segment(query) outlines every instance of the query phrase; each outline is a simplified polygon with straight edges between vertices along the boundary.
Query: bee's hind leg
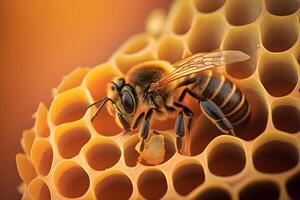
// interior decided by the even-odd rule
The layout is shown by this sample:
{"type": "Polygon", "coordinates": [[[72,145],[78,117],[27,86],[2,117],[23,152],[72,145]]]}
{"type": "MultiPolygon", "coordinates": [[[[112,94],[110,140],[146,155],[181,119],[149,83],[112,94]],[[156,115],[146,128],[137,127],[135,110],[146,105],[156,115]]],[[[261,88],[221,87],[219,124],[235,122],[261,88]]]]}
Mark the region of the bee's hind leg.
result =
{"type": "Polygon", "coordinates": [[[200,101],[200,107],[202,111],[207,117],[209,119],[216,125],[216,127],[224,133],[229,134],[235,136],[234,129],[231,123],[226,117],[221,109],[212,101],[208,99],[200,101]]]}

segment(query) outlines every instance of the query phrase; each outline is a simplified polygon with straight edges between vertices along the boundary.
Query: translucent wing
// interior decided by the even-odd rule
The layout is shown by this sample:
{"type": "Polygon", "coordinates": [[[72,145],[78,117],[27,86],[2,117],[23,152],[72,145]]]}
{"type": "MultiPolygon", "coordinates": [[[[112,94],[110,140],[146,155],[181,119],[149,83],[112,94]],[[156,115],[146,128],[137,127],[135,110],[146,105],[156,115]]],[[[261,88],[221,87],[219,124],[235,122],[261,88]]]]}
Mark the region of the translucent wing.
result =
{"type": "Polygon", "coordinates": [[[234,63],[241,62],[247,60],[251,57],[241,51],[229,50],[223,50],[214,52],[206,53],[199,53],[195,54],[183,59],[173,65],[176,69],[168,75],[156,82],[151,85],[150,90],[154,90],[173,81],[192,74],[198,73],[202,71],[216,67],[234,63]]]}

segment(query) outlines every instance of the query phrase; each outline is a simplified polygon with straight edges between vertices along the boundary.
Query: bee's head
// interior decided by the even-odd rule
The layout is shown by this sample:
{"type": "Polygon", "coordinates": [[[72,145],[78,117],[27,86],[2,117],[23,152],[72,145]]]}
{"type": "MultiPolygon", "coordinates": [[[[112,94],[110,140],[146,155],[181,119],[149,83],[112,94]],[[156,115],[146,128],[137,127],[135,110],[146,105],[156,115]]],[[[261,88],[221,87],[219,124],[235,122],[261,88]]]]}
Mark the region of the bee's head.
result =
{"type": "Polygon", "coordinates": [[[136,112],[138,103],[138,99],[136,93],[134,89],[130,84],[126,84],[125,80],[122,77],[115,82],[111,82],[112,84],[108,92],[108,97],[113,100],[112,101],[111,108],[110,110],[112,114],[115,114],[124,128],[124,129],[128,131],[131,130],[132,120],[133,122],[133,117],[136,112]]]}

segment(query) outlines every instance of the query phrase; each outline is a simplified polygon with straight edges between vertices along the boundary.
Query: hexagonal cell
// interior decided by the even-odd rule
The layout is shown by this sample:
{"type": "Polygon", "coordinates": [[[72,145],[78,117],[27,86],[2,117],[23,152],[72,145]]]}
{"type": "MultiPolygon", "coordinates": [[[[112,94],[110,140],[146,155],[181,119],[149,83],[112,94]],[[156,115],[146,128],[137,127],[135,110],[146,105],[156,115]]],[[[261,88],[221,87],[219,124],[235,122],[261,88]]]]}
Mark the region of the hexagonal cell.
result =
{"type": "Polygon", "coordinates": [[[235,64],[231,64],[226,66],[226,72],[231,76],[235,78],[241,79],[246,78],[250,76],[254,73],[256,69],[257,51],[257,46],[260,42],[259,33],[259,31],[256,25],[251,24],[251,25],[233,28],[228,31],[223,44],[223,49],[232,50],[238,50],[243,52],[249,55],[250,59],[244,62],[237,63],[235,64]]]}
{"type": "Polygon", "coordinates": [[[285,186],[287,191],[290,198],[295,199],[300,199],[300,192],[299,188],[300,182],[300,174],[299,172],[289,178],[286,183],[285,186]]]}
{"type": "Polygon", "coordinates": [[[121,50],[118,55],[116,55],[115,59],[116,63],[119,68],[123,73],[127,73],[130,69],[132,67],[135,65],[144,61],[152,60],[154,59],[154,55],[152,51],[149,47],[153,41],[153,38],[146,34],[142,34],[140,35],[136,35],[132,37],[128,40],[122,45],[121,50]]]}
{"type": "Polygon", "coordinates": [[[53,152],[51,144],[48,140],[44,139],[41,139],[34,142],[31,152],[31,155],[32,161],[35,167],[40,174],[44,176],[48,175],[49,172],[51,168],[53,159],[53,152]]]}
{"type": "Polygon", "coordinates": [[[202,200],[231,200],[232,198],[230,192],[223,188],[216,186],[212,186],[208,188],[207,188],[196,195],[193,199],[202,200]]]}
{"type": "Polygon", "coordinates": [[[63,158],[68,159],[78,155],[81,150],[82,147],[88,142],[91,137],[91,134],[84,120],[80,120],[72,123],[63,124],[56,128],[54,135],[55,140],[59,153],[63,158]]]}
{"type": "Polygon", "coordinates": [[[217,13],[213,14],[206,15],[200,16],[198,16],[190,32],[189,31],[188,39],[187,43],[192,54],[193,53],[194,54],[200,52],[206,52],[214,50],[219,48],[223,39],[225,31],[226,25],[226,23],[222,15],[221,15],[217,13]]]}
{"type": "Polygon", "coordinates": [[[88,73],[89,69],[88,67],[79,67],[72,71],[71,73],[64,77],[62,81],[59,85],[54,91],[54,96],[61,93],[65,91],[76,87],[80,85],[81,85],[82,82],[86,74],[88,73]]]}
{"type": "Polygon", "coordinates": [[[267,180],[266,181],[260,180],[262,181],[256,181],[247,185],[239,192],[239,196],[240,200],[248,200],[259,199],[263,200],[264,199],[279,199],[280,192],[280,188],[279,187],[275,182],[267,180]]]}
{"type": "Polygon", "coordinates": [[[89,177],[87,173],[80,165],[73,161],[64,161],[56,167],[54,174],[54,180],[55,186],[57,190],[63,197],[72,198],[78,198],[84,195],[87,191],[90,185],[90,181],[89,177]]]}
{"type": "Polygon", "coordinates": [[[285,96],[291,93],[297,85],[298,79],[297,65],[290,54],[278,54],[264,53],[260,59],[259,66],[259,76],[261,81],[263,85],[270,95],[277,97],[285,96]]]}
{"type": "Polygon", "coordinates": [[[246,162],[246,158],[244,150],[241,146],[232,142],[221,142],[211,149],[211,150],[208,155],[208,167],[210,171],[214,174],[218,176],[228,176],[235,175],[241,172],[245,166],[246,162]]]}
{"type": "Polygon", "coordinates": [[[112,171],[106,173],[106,174],[95,180],[95,189],[94,191],[97,199],[109,200],[130,199],[131,196],[133,192],[133,185],[130,179],[127,175],[122,172],[113,170],[115,171],[112,171]]]}
{"type": "Polygon", "coordinates": [[[228,22],[233,25],[238,26],[248,24],[255,21],[258,17],[261,11],[262,5],[262,0],[246,0],[242,1],[238,0],[228,0],[225,6],[225,15],[228,22]]]}
{"type": "Polygon", "coordinates": [[[183,42],[180,38],[173,36],[166,36],[159,42],[158,47],[157,53],[159,59],[169,61],[170,63],[174,63],[179,60],[183,57],[184,48],[184,44],[183,42]]]}
{"type": "Polygon", "coordinates": [[[50,133],[49,126],[48,127],[47,117],[48,111],[46,107],[43,103],[40,103],[39,106],[37,113],[36,112],[35,128],[37,136],[44,137],[48,137],[50,133]]]}
{"type": "Polygon", "coordinates": [[[63,123],[75,121],[83,117],[86,111],[86,109],[89,104],[89,102],[85,90],[81,88],[76,88],[69,90],[60,94],[56,96],[51,105],[50,110],[50,118],[54,125],[58,125],[63,123]]]}
{"type": "Polygon", "coordinates": [[[299,102],[293,99],[287,98],[286,99],[278,100],[273,102],[272,107],[272,117],[273,123],[276,129],[286,132],[291,133],[298,133],[300,130],[300,111],[298,106],[299,102]]]}
{"type": "Polygon", "coordinates": [[[20,154],[20,153],[16,155],[16,164],[19,175],[21,178],[23,182],[28,183],[33,179],[36,177],[36,172],[32,163],[26,156],[25,154],[20,154]]]}
{"type": "Polygon", "coordinates": [[[188,159],[183,161],[182,161],[176,165],[175,170],[173,173],[172,178],[174,187],[177,193],[178,193],[183,196],[187,195],[203,183],[205,179],[205,175],[202,166],[199,162],[195,160],[188,159]]]}
{"type": "Polygon", "coordinates": [[[299,157],[299,153],[297,148],[293,145],[290,143],[277,140],[273,140],[266,143],[260,146],[254,151],[253,156],[253,162],[256,169],[261,172],[268,173],[279,173],[287,171],[291,169],[297,165],[299,157]]]}
{"type": "MultiPolygon", "coordinates": [[[[92,69],[86,76],[85,83],[91,95],[95,101],[102,98],[107,96],[107,88],[112,80],[117,77],[121,77],[123,76],[119,69],[114,66],[110,64],[102,64],[92,69]]],[[[115,135],[121,132],[121,130],[118,126],[115,121],[115,117],[110,115],[107,109],[105,107],[92,123],[94,128],[98,133],[102,135],[109,136],[115,135]]],[[[94,106],[91,113],[89,117],[92,118],[97,110],[94,106]]]]}
{"type": "Polygon", "coordinates": [[[274,15],[285,16],[285,15],[289,15],[295,13],[298,9],[300,5],[300,4],[299,0],[284,0],[286,1],[278,0],[265,0],[266,7],[268,11],[269,12],[274,15]]]}
{"type": "Polygon", "coordinates": [[[152,168],[142,172],[138,178],[137,183],[138,190],[139,192],[144,198],[149,199],[159,199],[163,197],[166,194],[168,187],[167,181],[165,176],[163,172],[157,169],[152,168]]]}
{"type": "Polygon", "coordinates": [[[97,138],[92,140],[84,147],[83,151],[85,155],[87,161],[90,167],[98,171],[104,170],[113,167],[120,159],[121,155],[121,151],[117,143],[110,139],[101,138],[97,138]]]}
{"type": "Polygon", "coordinates": [[[296,42],[298,38],[299,32],[298,23],[298,19],[297,17],[292,15],[287,17],[279,17],[268,15],[266,15],[263,19],[261,23],[261,33],[262,43],[266,49],[272,52],[280,52],[285,51],[291,48],[296,42]]]}
{"type": "Polygon", "coordinates": [[[23,131],[22,135],[21,144],[23,149],[26,154],[26,155],[30,155],[31,150],[33,143],[35,139],[35,134],[34,130],[26,130],[24,131],[23,131]]]}
{"type": "Polygon", "coordinates": [[[177,34],[183,34],[187,33],[190,29],[193,18],[193,12],[192,7],[189,1],[178,1],[176,5],[176,9],[174,15],[174,19],[172,19],[172,27],[173,31],[177,34]]]}
{"type": "Polygon", "coordinates": [[[28,186],[28,189],[30,196],[37,200],[51,200],[51,196],[50,191],[48,186],[42,179],[38,178],[32,180],[28,186]]]}
{"type": "MultiPolygon", "coordinates": [[[[139,154],[136,150],[135,148],[138,142],[139,142],[139,138],[137,134],[132,136],[124,142],[124,156],[125,162],[128,167],[132,167],[136,166],[139,159],[139,154]]],[[[176,146],[175,148],[174,140],[170,134],[171,133],[158,133],[164,136],[164,140],[165,146],[164,145],[165,151],[165,156],[163,161],[161,164],[166,162],[171,158],[172,158],[176,151],[176,146]]],[[[139,163],[146,166],[149,166],[149,164],[143,160],[139,163]]]]}
{"type": "Polygon", "coordinates": [[[206,13],[214,12],[215,11],[219,9],[224,5],[225,1],[226,0],[216,0],[212,1],[208,0],[194,0],[194,5],[195,3],[196,8],[199,12],[206,13]]]}

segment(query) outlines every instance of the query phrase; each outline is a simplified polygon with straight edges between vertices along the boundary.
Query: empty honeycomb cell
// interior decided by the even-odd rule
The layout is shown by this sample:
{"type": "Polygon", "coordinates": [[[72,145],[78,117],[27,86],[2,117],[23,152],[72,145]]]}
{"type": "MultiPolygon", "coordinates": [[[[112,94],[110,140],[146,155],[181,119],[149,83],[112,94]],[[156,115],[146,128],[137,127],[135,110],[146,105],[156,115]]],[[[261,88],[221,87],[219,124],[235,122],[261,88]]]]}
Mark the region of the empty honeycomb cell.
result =
{"type": "Polygon", "coordinates": [[[256,169],[261,172],[268,173],[279,173],[284,172],[291,169],[297,165],[299,157],[299,155],[298,151],[296,147],[290,143],[277,140],[273,140],[266,143],[260,146],[254,151],[253,156],[253,162],[256,169]]]}
{"type": "Polygon", "coordinates": [[[91,133],[86,125],[84,120],[79,120],[81,121],[77,121],[70,123],[60,125],[55,131],[54,135],[56,143],[59,153],[63,158],[68,159],[78,155],[82,147],[88,142],[91,137],[91,133]]]}
{"type": "Polygon", "coordinates": [[[34,142],[35,138],[35,134],[34,130],[27,130],[23,131],[22,135],[21,144],[23,149],[26,154],[26,155],[30,155],[31,150],[33,142],[34,142]]]}
{"type": "Polygon", "coordinates": [[[286,183],[285,186],[287,191],[290,198],[295,199],[295,200],[300,199],[300,192],[299,188],[300,182],[300,174],[299,172],[289,178],[286,183]]]}
{"type": "Polygon", "coordinates": [[[137,183],[138,190],[141,195],[146,199],[148,200],[153,199],[159,199],[163,197],[166,194],[168,187],[167,181],[165,176],[163,172],[157,169],[153,168],[154,169],[148,169],[142,172],[138,178],[137,183]]]}
{"type": "Polygon", "coordinates": [[[226,23],[222,15],[215,13],[217,14],[212,14],[200,16],[197,17],[195,22],[188,36],[187,43],[192,54],[193,53],[194,54],[200,52],[206,52],[214,50],[219,48],[224,36],[226,25],[226,23]]]}
{"type": "Polygon", "coordinates": [[[211,186],[200,192],[199,194],[195,195],[193,199],[198,200],[231,200],[232,198],[230,192],[223,188],[216,186],[211,186]]]}
{"type": "Polygon", "coordinates": [[[107,88],[110,84],[110,81],[117,77],[122,77],[123,75],[118,68],[113,65],[104,63],[104,64],[99,65],[90,70],[88,74],[86,76],[84,81],[86,86],[94,100],[97,100],[102,98],[106,96],[107,92],[107,88]]]}
{"type": "Polygon", "coordinates": [[[221,176],[229,176],[237,174],[241,172],[245,166],[246,160],[246,158],[244,150],[241,146],[236,144],[232,142],[221,142],[211,149],[210,153],[208,155],[208,167],[211,172],[216,175],[221,176]]]}
{"type": "Polygon", "coordinates": [[[289,15],[294,13],[298,10],[300,5],[300,1],[298,0],[284,0],[286,1],[278,0],[265,0],[266,7],[268,11],[269,12],[274,15],[285,16],[285,15],[289,15]]]}
{"type": "Polygon", "coordinates": [[[113,167],[119,160],[121,155],[121,151],[119,147],[114,140],[101,138],[102,139],[95,139],[91,141],[86,145],[84,149],[84,153],[86,157],[86,159],[90,167],[98,171],[107,169],[113,167]]]}
{"type": "Polygon", "coordinates": [[[176,165],[175,169],[172,176],[173,182],[174,187],[177,192],[178,193],[183,196],[187,195],[204,182],[205,178],[204,172],[202,166],[198,161],[189,159],[185,159],[187,160],[182,161],[176,165]]]}
{"type": "Polygon", "coordinates": [[[180,60],[183,56],[184,48],[184,44],[182,40],[181,39],[174,36],[169,36],[163,38],[158,45],[158,49],[157,51],[158,57],[159,59],[168,61],[171,63],[175,63],[175,62],[180,60]]]}
{"type": "Polygon", "coordinates": [[[48,185],[41,179],[39,178],[35,178],[37,179],[32,180],[28,186],[29,193],[31,197],[37,200],[51,200],[51,196],[48,185]]]}
{"type": "Polygon", "coordinates": [[[130,179],[125,173],[118,171],[111,171],[102,176],[95,181],[95,190],[94,188],[95,194],[97,199],[106,200],[123,200],[130,199],[131,196],[133,192],[133,185],[130,179]]]}
{"type": "MultiPolygon", "coordinates": [[[[135,134],[127,139],[124,143],[123,147],[124,149],[124,156],[125,162],[128,167],[132,167],[136,166],[138,161],[139,161],[139,153],[135,150],[136,146],[139,141],[139,139],[138,134],[135,134]]],[[[164,136],[164,144],[165,154],[164,159],[161,164],[166,162],[171,158],[172,158],[175,153],[176,153],[176,149],[173,137],[169,134],[171,133],[160,133],[162,132],[158,133],[164,136]]],[[[143,165],[149,166],[151,164],[149,164],[145,161],[143,159],[140,163],[143,165]]]]}
{"type": "Polygon", "coordinates": [[[189,1],[178,1],[176,6],[176,10],[174,14],[175,15],[173,21],[172,25],[173,31],[177,34],[183,34],[187,33],[190,29],[192,23],[193,17],[193,12],[192,7],[189,1]]]}
{"type": "Polygon", "coordinates": [[[259,76],[261,81],[263,85],[270,95],[277,97],[285,96],[289,94],[293,91],[297,84],[298,80],[297,65],[293,58],[290,54],[276,54],[266,53],[262,55],[259,64],[259,76]]]}
{"type": "Polygon", "coordinates": [[[280,52],[285,51],[291,48],[296,42],[298,38],[299,32],[298,23],[298,19],[297,17],[292,15],[287,17],[280,17],[268,15],[266,15],[263,19],[261,23],[261,33],[262,43],[266,49],[272,52],[280,52]]]}
{"type": "Polygon", "coordinates": [[[50,132],[48,125],[47,118],[48,111],[46,107],[43,103],[40,103],[38,110],[36,114],[35,129],[36,127],[36,134],[41,137],[48,137],[50,133],[50,132]]]}
{"type": "Polygon", "coordinates": [[[116,54],[115,60],[117,65],[122,72],[125,73],[129,71],[131,67],[144,61],[152,60],[154,59],[154,55],[150,47],[153,42],[153,38],[149,35],[143,34],[142,35],[138,35],[134,36],[125,43],[121,48],[121,50],[117,56],[116,54]]]}
{"type": "MultiPolygon", "coordinates": [[[[85,79],[85,84],[94,100],[95,101],[102,98],[107,96],[107,89],[110,85],[110,81],[114,80],[117,77],[122,77],[122,74],[119,69],[114,66],[110,64],[102,64],[89,71],[85,79]]],[[[93,122],[93,126],[97,132],[103,135],[108,136],[115,135],[121,132],[121,130],[115,122],[115,118],[109,114],[108,109],[104,108],[95,119],[93,122]]],[[[96,109],[94,109],[90,116],[91,119],[96,112],[96,109]]]]}
{"type": "Polygon", "coordinates": [[[89,102],[85,90],[81,88],[76,88],[69,90],[62,93],[56,96],[51,105],[50,110],[50,118],[54,125],[58,125],[63,123],[75,121],[83,117],[86,111],[86,109],[89,104],[89,102]]]}
{"type": "Polygon", "coordinates": [[[86,74],[88,73],[89,69],[88,67],[79,67],[71,72],[71,73],[64,77],[62,81],[59,85],[54,91],[54,96],[68,90],[76,87],[80,85],[81,85],[82,82],[86,74]]]}
{"type": "Polygon", "coordinates": [[[238,26],[248,24],[255,21],[258,17],[261,11],[262,5],[262,0],[246,0],[242,1],[238,0],[228,0],[225,6],[225,15],[228,22],[233,25],[238,26]]]}
{"type": "Polygon", "coordinates": [[[21,154],[20,153],[16,155],[16,162],[17,168],[19,175],[21,178],[23,182],[28,183],[33,179],[36,177],[36,172],[32,163],[26,156],[27,155],[21,154]]]}
{"type": "Polygon", "coordinates": [[[239,196],[240,200],[254,200],[252,199],[260,200],[264,200],[268,199],[273,200],[279,199],[280,192],[280,188],[279,187],[275,182],[267,180],[259,180],[261,181],[256,181],[247,185],[239,192],[239,196]]]}
{"type": "Polygon", "coordinates": [[[90,180],[88,175],[86,171],[78,164],[73,161],[64,161],[56,167],[54,174],[54,180],[55,186],[57,190],[63,197],[72,198],[78,198],[82,196],[86,193],[88,189],[90,184],[90,180]]]}
{"type": "Polygon", "coordinates": [[[223,44],[223,49],[232,50],[238,50],[243,52],[249,55],[250,59],[246,61],[234,64],[227,65],[226,68],[226,72],[231,76],[235,78],[240,78],[238,79],[246,78],[253,74],[254,73],[256,69],[257,52],[258,50],[256,45],[260,43],[259,32],[259,31],[256,25],[251,24],[251,25],[233,28],[228,31],[223,44]]]}
{"type": "Polygon", "coordinates": [[[40,140],[36,140],[32,147],[31,154],[32,161],[35,167],[40,174],[44,176],[48,175],[49,172],[51,168],[53,159],[53,152],[51,144],[48,140],[44,139],[38,139],[40,140]]]}
{"type": "Polygon", "coordinates": [[[221,8],[224,5],[225,1],[226,0],[217,0],[213,1],[209,0],[194,0],[194,5],[195,3],[196,8],[199,12],[206,13],[212,12],[217,10],[221,8]]]}
{"type": "Polygon", "coordinates": [[[299,104],[296,100],[289,98],[285,98],[287,99],[274,101],[272,104],[272,117],[273,123],[276,129],[286,132],[291,133],[298,133],[300,130],[300,112],[299,107],[296,105],[299,104]]]}

